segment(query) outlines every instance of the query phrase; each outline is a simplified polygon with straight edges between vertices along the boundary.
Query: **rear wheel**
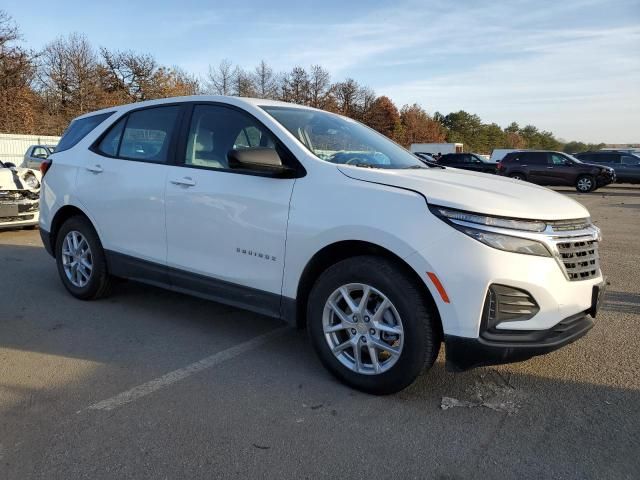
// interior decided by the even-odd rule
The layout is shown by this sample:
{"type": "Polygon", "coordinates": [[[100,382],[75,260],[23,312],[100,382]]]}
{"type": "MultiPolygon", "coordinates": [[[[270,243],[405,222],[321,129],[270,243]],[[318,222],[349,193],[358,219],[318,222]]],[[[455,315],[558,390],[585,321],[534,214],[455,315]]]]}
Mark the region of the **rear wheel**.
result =
{"type": "Polygon", "coordinates": [[[438,355],[441,339],[430,304],[416,282],[390,261],[379,257],[361,256],[347,259],[332,266],[319,277],[311,292],[307,308],[308,330],[312,344],[324,366],[343,382],[357,389],[374,394],[392,394],[411,384],[425,367],[431,367],[438,355]]]}
{"type": "Polygon", "coordinates": [[[525,178],[524,174],[520,173],[514,173],[510,175],[510,179],[511,178],[515,180],[525,180],[525,178]]]}
{"type": "Polygon", "coordinates": [[[595,180],[592,176],[588,175],[584,175],[577,178],[575,187],[577,191],[582,193],[586,193],[590,192],[594,190],[596,185],[595,180]]]}
{"type": "Polygon", "coordinates": [[[74,297],[85,300],[102,298],[110,292],[112,279],[108,273],[103,249],[97,234],[89,221],[80,215],[67,219],[57,233],[55,249],[58,272],[64,286],[74,297]]]}

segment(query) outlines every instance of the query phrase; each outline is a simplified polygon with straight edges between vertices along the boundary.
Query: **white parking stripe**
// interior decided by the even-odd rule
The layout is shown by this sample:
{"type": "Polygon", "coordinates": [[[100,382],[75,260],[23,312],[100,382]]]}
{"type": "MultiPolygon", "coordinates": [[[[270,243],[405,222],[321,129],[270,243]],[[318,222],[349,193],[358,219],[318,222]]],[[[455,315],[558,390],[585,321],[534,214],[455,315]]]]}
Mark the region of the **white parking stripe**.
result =
{"type": "Polygon", "coordinates": [[[289,330],[289,327],[281,327],[242,343],[224,350],[191,364],[183,368],[177,369],[162,376],[128,390],[108,399],[99,402],[88,407],[88,409],[95,410],[111,410],[132,402],[138,399],[186,378],[194,374],[217,365],[258,347],[289,330]]]}

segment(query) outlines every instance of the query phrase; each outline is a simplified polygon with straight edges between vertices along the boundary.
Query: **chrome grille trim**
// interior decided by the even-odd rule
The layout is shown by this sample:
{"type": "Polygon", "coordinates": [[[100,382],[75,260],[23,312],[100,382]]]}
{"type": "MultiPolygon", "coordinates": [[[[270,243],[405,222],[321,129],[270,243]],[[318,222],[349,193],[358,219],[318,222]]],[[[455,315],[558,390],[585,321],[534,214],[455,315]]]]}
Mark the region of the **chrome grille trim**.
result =
{"type": "Polygon", "coordinates": [[[558,250],[568,278],[572,281],[588,279],[598,276],[599,272],[598,240],[588,240],[575,242],[561,242],[557,244],[558,250]]]}
{"type": "Polygon", "coordinates": [[[589,218],[573,220],[551,221],[539,220],[546,223],[546,229],[541,232],[534,232],[488,226],[457,220],[453,221],[454,224],[485,231],[535,240],[545,245],[568,281],[578,281],[591,279],[600,275],[600,269],[598,251],[598,245],[601,239],[600,229],[592,223],[589,218]],[[587,255],[575,255],[585,250],[587,255]],[[561,250],[568,256],[564,259],[561,250]],[[570,230],[568,226],[572,228],[582,228],[570,230]]]}
{"type": "Polygon", "coordinates": [[[582,218],[580,219],[563,220],[555,221],[546,221],[545,223],[555,232],[563,232],[570,231],[583,230],[589,227],[590,223],[590,218],[582,218]]]}

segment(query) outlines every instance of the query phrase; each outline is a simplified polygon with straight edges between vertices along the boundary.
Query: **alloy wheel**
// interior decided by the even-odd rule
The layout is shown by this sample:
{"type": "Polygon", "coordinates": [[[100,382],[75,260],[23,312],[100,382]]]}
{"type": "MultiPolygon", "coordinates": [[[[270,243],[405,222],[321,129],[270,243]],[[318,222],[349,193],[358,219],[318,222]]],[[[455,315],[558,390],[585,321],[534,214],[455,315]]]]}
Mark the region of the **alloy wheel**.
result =
{"type": "Polygon", "coordinates": [[[85,287],[89,281],[91,277],[93,269],[93,261],[91,249],[87,240],[80,232],[74,230],[67,233],[63,241],[61,254],[62,258],[62,265],[67,278],[72,285],[79,288],[85,287]]]}
{"type": "Polygon", "coordinates": [[[401,318],[393,303],[380,291],[369,285],[360,283],[352,283],[341,286],[331,294],[325,304],[323,315],[323,328],[325,339],[333,354],[344,366],[359,374],[374,375],[386,372],[398,361],[402,352],[404,341],[404,331],[401,318]]]}

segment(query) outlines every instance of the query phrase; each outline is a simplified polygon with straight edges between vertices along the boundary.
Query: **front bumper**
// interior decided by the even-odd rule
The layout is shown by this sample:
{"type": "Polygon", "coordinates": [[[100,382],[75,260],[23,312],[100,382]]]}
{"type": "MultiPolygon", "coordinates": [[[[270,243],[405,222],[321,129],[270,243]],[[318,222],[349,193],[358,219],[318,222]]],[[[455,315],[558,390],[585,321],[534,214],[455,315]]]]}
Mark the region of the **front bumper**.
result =
{"type": "Polygon", "coordinates": [[[47,231],[41,227],[40,227],[39,231],[41,239],[47,253],[53,257],[55,257],[55,256],[52,243],[51,234],[47,231]]]}
{"type": "Polygon", "coordinates": [[[586,311],[566,318],[548,330],[522,331],[504,331],[497,334],[484,333],[478,338],[470,338],[451,335],[445,335],[446,359],[446,369],[452,371],[464,371],[476,367],[517,362],[527,360],[535,356],[549,353],[575,341],[585,335],[595,324],[586,311]]]}
{"type": "Polygon", "coordinates": [[[39,224],[39,215],[37,211],[10,217],[0,217],[0,230],[7,229],[14,229],[24,227],[28,227],[35,226],[39,224]]]}

